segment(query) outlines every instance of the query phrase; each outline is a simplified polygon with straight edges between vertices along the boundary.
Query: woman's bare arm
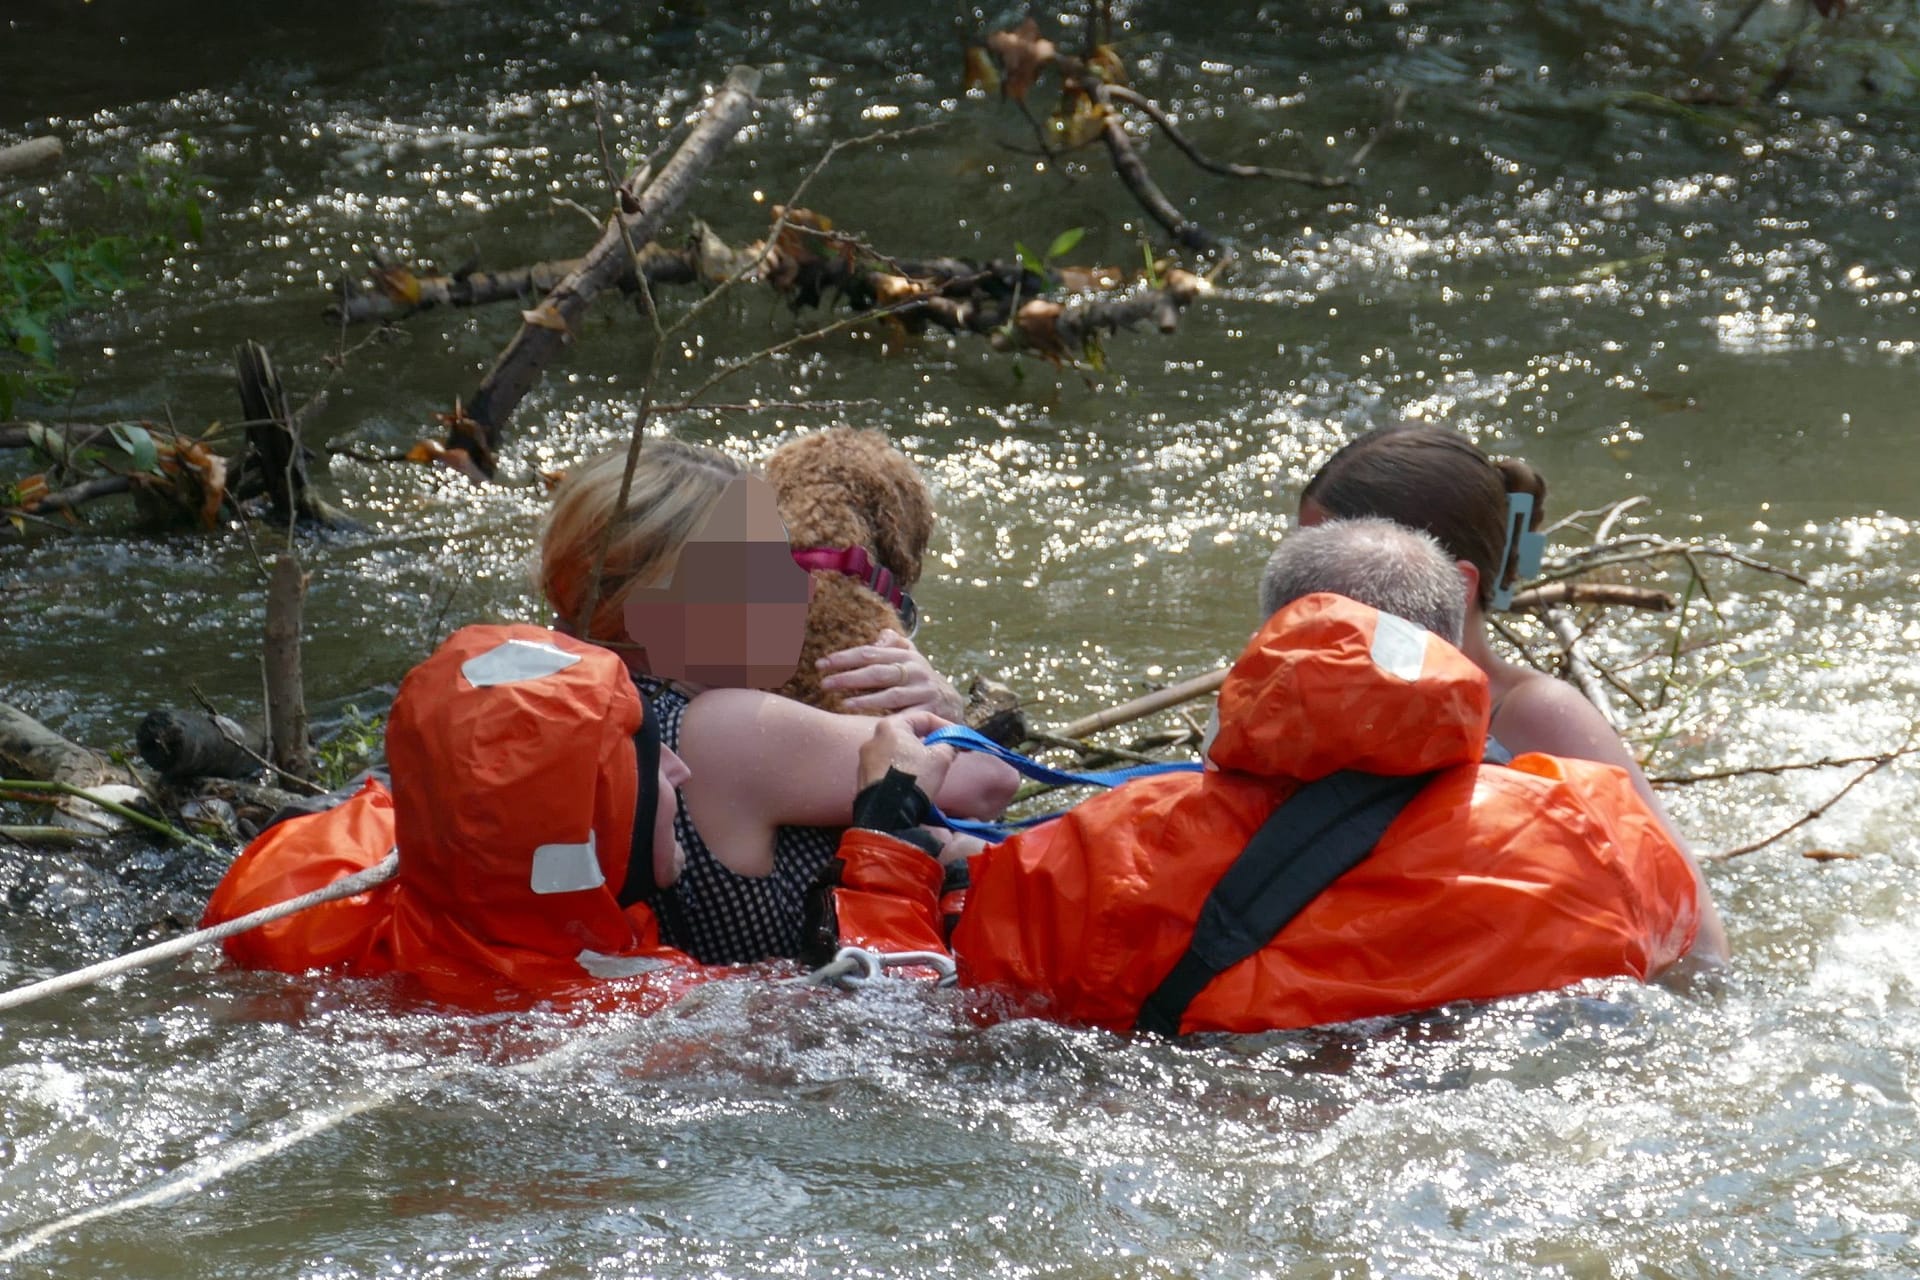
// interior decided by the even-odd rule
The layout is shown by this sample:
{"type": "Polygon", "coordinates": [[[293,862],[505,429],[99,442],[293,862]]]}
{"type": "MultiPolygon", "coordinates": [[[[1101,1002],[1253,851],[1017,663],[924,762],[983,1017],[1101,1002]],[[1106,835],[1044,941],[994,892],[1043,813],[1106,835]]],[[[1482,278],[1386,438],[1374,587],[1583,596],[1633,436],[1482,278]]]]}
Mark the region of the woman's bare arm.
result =
{"type": "MultiPolygon", "coordinates": [[[[743,874],[764,874],[772,869],[772,830],[781,825],[844,826],[850,824],[860,749],[873,738],[875,721],[868,717],[831,714],[786,698],[754,690],[714,688],[695,697],[683,715],[678,750],[693,775],[679,788],[686,810],[707,844],[729,867],[743,874]]],[[[943,810],[961,817],[992,818],[1000,815],[1018,787],[1019,775],[1009,767],[984,755],[965,754],[955,761],[934,798],[943,810]]]]}

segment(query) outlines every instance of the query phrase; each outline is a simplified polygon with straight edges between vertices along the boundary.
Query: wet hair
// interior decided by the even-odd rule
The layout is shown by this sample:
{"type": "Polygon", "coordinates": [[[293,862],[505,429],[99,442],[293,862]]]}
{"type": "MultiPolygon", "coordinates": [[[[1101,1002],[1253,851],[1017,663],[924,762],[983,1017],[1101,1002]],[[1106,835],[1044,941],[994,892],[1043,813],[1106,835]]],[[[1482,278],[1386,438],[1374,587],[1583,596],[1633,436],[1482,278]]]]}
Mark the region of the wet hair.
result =
{"type": "Polygon", "coordinates": [[[542,531],[537,578],[542,591],[564,628],[577,628],[610,518],[614,524],[593,612],[583,637],[603,643],[625,639],[624,602],[633,588],[661,585],[670,580],[683,547],[744,466],[718,452],[673,440],[648,439],[640,449],[624,511],[616,512],[627,459],[626,449],[605,453],[571,470],[559,486],[542,531]]]}
{"type": "Polygon", "coordinates": [[[1267,564],[1261,583],[1261,607],[1266,617],[1294,601],[1317,592],[1332,592],[1409,621],[1457,645],[1464,632],[1465,598],[1462,580],[1451,558],[1435,537],[1378,517],[1331,521],[1289,532],[1267,564]]]}
{"type": "Polygon", "coordinates": [[[1301,496],[1302,507],[1311,502],[1336,520],[1375,516],[1432,534],[1451,557],[1471,563],[1479,571],[1478,601],[1483,609],[1489,607],[1495,587],[1511,583],[1515,575],[1515,548],[1507,546],[1508,493],[1527,492],[1535,498],[1530,528],[1540,527],[1547,487],[1542,476],[1526,463],[1515,459],[1492,460],[1467,438],[1448,428],[1414,425],[1391,425],[1371,430],[1340,449],[1309,482],[1301,496]],[[1505,562],[1495,564],[1506,548],[1505,562]]]}

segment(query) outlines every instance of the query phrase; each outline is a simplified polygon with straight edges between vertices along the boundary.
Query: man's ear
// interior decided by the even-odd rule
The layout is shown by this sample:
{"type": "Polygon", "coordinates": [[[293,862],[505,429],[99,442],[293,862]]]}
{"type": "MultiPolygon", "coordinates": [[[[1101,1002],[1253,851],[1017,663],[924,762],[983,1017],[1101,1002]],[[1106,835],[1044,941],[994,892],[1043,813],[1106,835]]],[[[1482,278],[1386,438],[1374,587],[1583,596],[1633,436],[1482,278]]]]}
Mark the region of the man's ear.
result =
{"type": "Polygon", "coordinates": [[[1456,568],[1464,583],[1467,601],[1471,605],[1477,605],[1479,600],[1478,588],[1480,577],[1477,567],[1466,559],[1455,560],[1456,568]]]}

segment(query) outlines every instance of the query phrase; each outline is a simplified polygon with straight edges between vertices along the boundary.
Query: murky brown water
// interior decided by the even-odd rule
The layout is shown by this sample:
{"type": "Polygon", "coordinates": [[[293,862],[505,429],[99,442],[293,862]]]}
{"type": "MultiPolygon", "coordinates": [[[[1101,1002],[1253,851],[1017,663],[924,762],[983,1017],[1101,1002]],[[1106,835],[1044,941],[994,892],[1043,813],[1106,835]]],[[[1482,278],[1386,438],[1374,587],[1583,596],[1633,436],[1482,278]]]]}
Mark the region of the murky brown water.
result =
{"type": "MultiPolygon", "coordinates": [[[[1896,764],[1770,850],[1709,870],[1740,959],[1724,983],[1687,993],[1607,984],[1389,1028],[1167,1048],[1030,1024],[971,1029],[940,995],[905,990],[829,1000],[731,982],[649,1022],[456,1021],[391,1010],[378,989],[186,968],[47,1003],[0,1022],[0,1254],[22,1275],[1887,1276],[1920,1269],[1912,1069],[1920,1032],[1911,772],[1896,764]],[[113,1210],[39,1242],[37,1227],[94,1207],[113,1210]]],[[[726,398],[873,400],[841,416],[886,427],[928,470],[944,521],[922,598],[927,651],[954,673],[991,670],[1064,718],[1220,660],[1253,623],[1253,577],[1312,468],[1352,433],[1398,414],[1443,419],[1545,471],[1558,514],[1644,493],[1634,529],[1727,541],[1808,575],[1811,588],[1721,565],[1683,618],[1613,617],[1599,652],[1620,663],[1722,630],[1729,642],[1678,662],[1664,704],[1634,719],[1652,772],[1859,754],[1898,745],[1917,716],[1920,455],[1908,446],[1920,376],[1911,74],[1866,97],[1837,61],[1807,83],[1802,110],[1655,112],[1625,93],[1664,90],[1697,43],[1695,16],[1597,6],[1404,5],[1335,9],[1116,3],[1134,76],[1217,153],[1333,169],[1407,88],[1402,127],[1370,153],[1363,186],[1326,194],[1201,176],[1164,145],[1148,152],[1162,183],[1240,256],[1177,334],[1115,338],[1099,385],[963,341],[843,335],[759,365],[727,385],[726,398]]],[[[643,15],[615,5],[352,5],[262,16],[249,6],[32,5],[0,35],[0,134],[62,133],[77,171],[34,195],[58,226],[105,216],[85,178],[190,131],[213,189],[207,243],[155,267],[150,284],[67,334],[76,415],[232,419],[231,346],[262,337],[298,396],[332,380],[317,436],[401,449],[478,376],[517,322],[511,309],[420,318],[330,375],[322,285],[374,251],[500,266],[577,251],[591,233],[555,196],[598,205],[593,80],[629,153],[652,148],[733,60],[768,66],[768,105],[692,202],[728,238],[748,239],[831,141],[891,124],[946,123],[936,135],[844,153],[806,202],[891,252],[1002,255],[1084,225],[1076,260],[1136,262],[1140,218],[1099,155],[1039,173],[1011,109],[960,98],[950,12],[878,3],[713,5],[698,28],[649,41],[643,15]]],[[[82,739],[112,743],[193,681],[237,709],[255,698],[261,584],[239,535],[135,537],[105,508],[78,534],[0,545],[0,695],[82,739]]],[[[447,624],[535,612],[526,577],[538,488],[477,489],[443,472],[337,459],[329,483],[366,533],[310,545],[308,687],[323,710],[377,697],[447,624]]],[[[114,849],[73,856],[0,850],[0,982],[9,985],[122,950],[195,911],[219,868],[184,852],[114,849]]],[[[505,470],[521,478],[620,439],[647,353],[647,327],[610,307],[520,413],[505,470]]],[[[1703,850],[1727,849],[1785,826],[1852,776],[1832,769],[1675,790],[1669,804],[1703,850]]],[[[665,400],[811,320],[742,296],[669,358],[665,400]]],[[[754,457],[832,412],[674,415],[673,431],[754,457]]],[[[1634,667],[1635,691],[1657,700],[1665,660],[1634,667]]]]}

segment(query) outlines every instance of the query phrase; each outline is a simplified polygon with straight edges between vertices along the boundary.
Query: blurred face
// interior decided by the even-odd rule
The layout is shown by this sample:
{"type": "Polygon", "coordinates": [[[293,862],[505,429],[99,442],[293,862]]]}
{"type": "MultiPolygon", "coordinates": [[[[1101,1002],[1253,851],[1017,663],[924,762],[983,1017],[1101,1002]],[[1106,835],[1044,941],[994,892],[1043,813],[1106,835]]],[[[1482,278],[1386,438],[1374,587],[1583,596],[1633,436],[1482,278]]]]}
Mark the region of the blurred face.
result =
{"type": "Polygon", "coordinates": [[[805,633],[810,584],[808,574],[794,562],[772,488],[758,476],[738,476],[681,552],[671,583],[632,591],[624,609],[629,638],[645,650],[647,668],[654,675],[700,686],[776,688],[793,676],[805,633]]]}
{"type": "Polygon", "coordinates": [[[676,882],[684,869],[685,854],[676,837],[675,822],[680,810],[677,787],[691,776],[690,770],[682,759],[663,743],[660,747],[657,775],[658,787],[658,800],[655,808],[652,841],[655,882],[661,888],[667,888],[676,882]]]}

